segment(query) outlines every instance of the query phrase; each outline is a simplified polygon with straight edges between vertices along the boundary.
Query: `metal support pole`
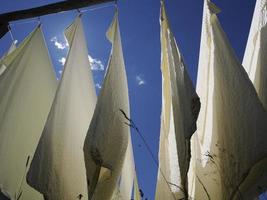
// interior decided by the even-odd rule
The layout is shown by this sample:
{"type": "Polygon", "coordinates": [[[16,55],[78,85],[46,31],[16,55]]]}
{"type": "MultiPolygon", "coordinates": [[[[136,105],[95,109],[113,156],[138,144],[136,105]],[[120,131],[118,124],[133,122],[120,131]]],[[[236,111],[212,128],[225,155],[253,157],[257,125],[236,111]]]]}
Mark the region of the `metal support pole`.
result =
{"type": "Polygon", "coordinates": [[[85,7],[87,7],[103,3],[109,2],[113,2],[115,0],[67,0],[55,3],[34,8],[16,11],[8,13],[0,14],[0,38],[2,38],[8,31],[8,26],[9,22],[24,19],[32,18],[50,14],[55,13],[63,12],[64,11],[73,10],[85,7]]]}

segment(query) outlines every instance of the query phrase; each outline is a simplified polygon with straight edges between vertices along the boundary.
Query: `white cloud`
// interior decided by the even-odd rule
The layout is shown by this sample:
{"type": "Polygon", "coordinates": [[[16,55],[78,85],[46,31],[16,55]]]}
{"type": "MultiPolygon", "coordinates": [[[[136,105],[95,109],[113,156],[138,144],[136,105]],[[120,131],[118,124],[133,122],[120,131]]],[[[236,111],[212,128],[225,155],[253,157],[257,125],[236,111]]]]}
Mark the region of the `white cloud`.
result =
{"type": "Polygon", "coordinates": [[[64,65],[66,61],[66,58],[65,57],[61,57],[58,61],[62,64],[60,65],[64,65]]]}
{"type": "Polygon", "coordinates": [[[53,39],[52,37],[50,41],[54,43],[54,44],[57,48],[62,50],[67,48],[69,45],[66,41],[62,42],[58,41],[58,38],[57,37],[53,37],[53,39]]]}
{"type": "Polygon", "coordinates": [[[102,71],[104,70],[104,66],[102,62],[100,62],[102,61],[96,58],[92,58],[89,54],[88,56],[88,58],[91,68],[91,70],[98,71],[102,71]]]}
{"type": "Polygon", "coordinates": [[[102,87],[98,82],[96,85],[95,83],[95,87],[99,89],[103,88],[102,87]]]}
{"type": "Polygon", "coordinates": [[[147,84],[146,83],[146,82],[143,77],[143,75],[138,75],[134,78],[136,78],[136,81],[139,86],[147,84]]]}

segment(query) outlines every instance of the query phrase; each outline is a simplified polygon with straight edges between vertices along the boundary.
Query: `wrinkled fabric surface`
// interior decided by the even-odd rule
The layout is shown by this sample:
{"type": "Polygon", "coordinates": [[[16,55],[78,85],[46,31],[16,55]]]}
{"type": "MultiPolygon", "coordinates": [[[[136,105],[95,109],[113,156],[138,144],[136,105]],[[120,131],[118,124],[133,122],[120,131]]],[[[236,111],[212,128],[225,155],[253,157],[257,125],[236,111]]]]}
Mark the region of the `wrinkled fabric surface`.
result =
{"type": "Polygon", "coordinates": [[[256,90],[261,101],[267,110],[267,55],[267,0],[257,0],[251,26],[247,44],[243,60],[243,65],[249,76],[256,90]]]}
{"type": "Polygon", "coordinates": [[[165,199],[180,199],[186,197],[187,193],[187,173],[191,155],[189,142],[192,135],[196,129],[196,121],[200,106],[199,100],[192,83],[187,73],[182,56],[178,48],[174,37],[170,29],[164,6],[162,1],[160,21],[161,27],[161,60],[162,82],[162,107],[161,122],[160,139],[159,162],[159,168],[156,195],[156,199],[160,200],[165,199]]]}
{"type": "Polygon", "coordinates": [[[119,28],[117,12],[107,33],[108,38],[112,43],[112,48],[108,65],[101,91],[100,92],[93,117],[87,134],[84,146],[84,152],[87,176],[89,199],[102,200],[106,200],[111,199],[112,195],[118,184],[122,169],[130,131],[124,114],[129,118],[129,102],[127,81],[123,56],[119,28]]]}
{"type": "Polygon", "coordinates": [[[25,178],[27,171],[40,137],[54,97],[57,85],[56,79],[50,59],[40,27],[38,27],[22,42],[16,50],[14,50],[2,59],[0,66],[5,65],[6,69],[0,77],[0,161],[0,188],[3,194],[13,200],[20,196],[20,200],[35,199],[41,199],[41,195],[35,191],[26,184],[25,178]]]}
{"type": "Polygon", "coordinates": [[[75,21],[66,31],[66,35],[70,45],[70,48],[56,95],[34,157],[29,171],[27,175],[27,179],[28,183],[42,193],[47,200],[72,200],[82,198],[87,200],[87,186],[85,166],[83,152],[83,146],[86,134],[94,111],[96,100],[96,96],[95,89],[88,59],[88,53],[80,16],[75,21]]]}
{"type": "Polygon", "coordinates": [[[214,199],[220,200],[237,199],[253,199],[260,193],[259,188],[265,188],[267,178],[263,176],[267,168],[266,162],[267,154],[267,115],[248,76],[246,72],[238,60],[224,32],[223,31],[216,15],[219,10],[214,4],[209,1],[205,0],[204,7],[199,64],[197,84],[197,92],[200,97],[202,105],[197,123],[198,130],[194,135],[192,139],[192,158],[189,176],[189,185],[190,197],[197,200],[214,199]]]}

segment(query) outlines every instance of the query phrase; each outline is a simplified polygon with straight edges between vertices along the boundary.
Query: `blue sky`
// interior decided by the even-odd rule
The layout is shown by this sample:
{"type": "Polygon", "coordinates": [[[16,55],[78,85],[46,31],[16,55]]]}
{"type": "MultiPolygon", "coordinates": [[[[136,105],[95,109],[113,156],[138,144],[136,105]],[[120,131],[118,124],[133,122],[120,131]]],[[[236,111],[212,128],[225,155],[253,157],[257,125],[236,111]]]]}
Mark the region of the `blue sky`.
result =
{"type": "MultiPolygon", "coordinates": [[[[160,0],[121,0],[118,2],[121,33],[128,80],[131,109],[131,116],[143,134],[156,156],[158,152],[160,122],[161,100],[160,46],[159,16],[160,0]]],[[[196,82],[202,15],[203,0],[166,0],[166,7],[172,29],[185,60],[190,75],[194,83],[196,82]]],[[[112,3],[108,3],[90,8],[82,17],[91,61],[93,65],[93,71],[96,87],[98,91],[101,86],[106,67],[111,46],[105,37],[105,33],[112,19],[114,12],[114,7],[112,3]]],[[[242,60],[255,3],[255,0],[214,0],[213,2],[221,8],[222,12],[218,15],[222,25],[239,59],[242,60]]],[[[74,19],[77,14],[77,10],[68,12],[41,17],[42,26],[49,51],[58,76],[59,78],[63,63],[67,52],[67,47],[63,35],[63,31],[74,19]]],[[[157,169],[140,138],[135,132],[132,132],[133,145],[136,164],[136,168],[140,186],[148,199],[154,199],[154,194],[156,183],[157,173],[157,169]]],[[[0,13],[37,6],[49,3],[56,2],[56,0],[45,0],[41,1],[31,0],[0,0],[0,13]]],[[[37,23],[36,20],[25,20],[11,23],[13,36],[20,43],[25,36],[33,30],[37,23]]],[[[0,40],[0,56],[8,49],[11,42],[10,34],[8,34],[0,40]]]]}

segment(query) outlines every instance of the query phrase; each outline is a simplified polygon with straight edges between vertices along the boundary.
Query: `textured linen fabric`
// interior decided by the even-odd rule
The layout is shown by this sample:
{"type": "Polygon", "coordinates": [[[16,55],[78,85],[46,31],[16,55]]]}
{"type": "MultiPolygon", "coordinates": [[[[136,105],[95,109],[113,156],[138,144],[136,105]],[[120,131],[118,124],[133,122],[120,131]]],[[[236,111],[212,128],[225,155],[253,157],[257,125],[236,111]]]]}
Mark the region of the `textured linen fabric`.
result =
{"type": "Polygon", "coordinates": [[[161,122],[160,139],[159,162],[159,168],[156,195],[156,199],[160,200],[165,199],[183,198],[187,196],[187,175],[191,155],[190,150],[190,139],[196,128],[196,121],[200,107],[200,102],[192,83],[187,73],[182,56],[178,48],[174,37],[170,29],[163,2],[162,1],[160,21],[161,27],[161,60],[162,82],[162,107],[161,122]]]}
{"type": "Polygon", "coordinates": [[[128,139],[130,131],[129,126],[125,124],[126,120],[123,114],[123,111],[129,118],[129,102],[127,81],[121,43],[117,11],[112,23],[107,33],[108,38],[112,43],[112,48],[108,65],[101,91],[100,92],[93,117],[87,134],[84,146],[84,152],[86,167],[89,197],[89,199],[102,200],[107,200],[112,198],[113,193],[117,186],[122,169],[126,150],[128,145],[128,139]]]}
{"type": "Polygon", "coordinates": [[[56,79],[50,59],[40,27],[38,27],[24,40],[18,48],[3,58],[0,65],[5,65],[6,69],[0,77],[0,161],[0,188],[3,194],[13,200],[20,196],[20,199],[41,199],[41,196],[26,184],[25,177],[30,163],[39,140],[54,97],[57,85],[56,79]]]}
{"type": "Polygon", "coordinates": [[[256,90],[261,101],[267,110],[267,55],[267,15],[267,0],[257,0],[251,26],[248,40],[243,60],[243,65],[247,72],[256,90]]]}
{"type": "Polygon", "coordinates": [[[30,185],[43,194],[46,200],[72,200],[82,198],[87,200],[87,187],[85,166],[83,152],[83,146],[86,134],[94,111],[96,100],[96,94],[92,76],[88,59],[88,53],[80,15],[71,26],[66,30],[66,35],[70,45],[70,48],[56,95],[45,126],[29,171],[27,175],[27,181],[30,185]]]}
{"type": "Polygon", "coordinates": [[[190,171],[189,185],[190,197],[197,200],[214,199],[218,200],[239,199],[253,199],[260,193],[259,188],[266,188],[266,176],[263,175],[266,171],[267,151],[267,115],[246,72],[238,60],[226,36],[221,27],[216,14],[220,11],[214,4],[209,1],[205,0],[204,5],[201,42],[198,74],[197,83],[197,92],[200,97],[202,105],[197,123],[198,130],[192,139],[192,147],[193,153],[190,171]]]}

